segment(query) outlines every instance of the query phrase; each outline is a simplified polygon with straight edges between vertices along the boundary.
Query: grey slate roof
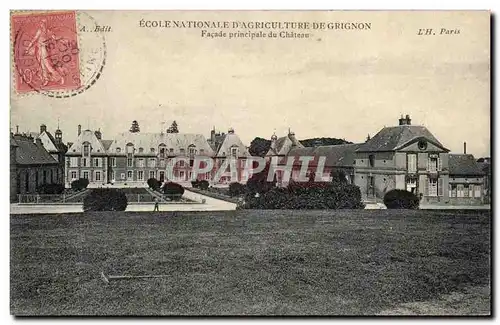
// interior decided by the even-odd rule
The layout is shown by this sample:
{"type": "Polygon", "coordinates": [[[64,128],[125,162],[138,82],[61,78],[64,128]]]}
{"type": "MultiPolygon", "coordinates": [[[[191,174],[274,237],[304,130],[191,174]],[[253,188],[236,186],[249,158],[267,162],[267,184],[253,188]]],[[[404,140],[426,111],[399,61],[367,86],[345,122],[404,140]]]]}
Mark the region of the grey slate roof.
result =
{"type": "Polygon", "coordinates": [[[32,141],[27,139],[14,139],[15,143],[17,144],[16,153],[16,163],[20,165],[35,165],[50,164],[48,165],[59,164],[47,151],[42,145],[38,145],[32,141]]]}
{"type": "Polygon", "coordinates": [[[385,127],[369,140],[358,148],[358,151],[363,152],[388,151],[392,151],[400,149],[410,142],[419,138],[425,138],[430,142],[445,150],[447,150],[432,134],[426,127],[414,125],[398,125],[400,126],[385,127]]]}
{"type": "Polygon", "coordinates": [[[459,176],[481,176],[485,174],[476,161],[473,155],[469,154],[449,154],[449,170],[450,176],[454,175],[459,176]]]}
{"type": "Polygon", "coordinates": [[[101,142],[103,146],[106,151],[109,150],[110,147],[114,140],[101,140],[101,142]]]}

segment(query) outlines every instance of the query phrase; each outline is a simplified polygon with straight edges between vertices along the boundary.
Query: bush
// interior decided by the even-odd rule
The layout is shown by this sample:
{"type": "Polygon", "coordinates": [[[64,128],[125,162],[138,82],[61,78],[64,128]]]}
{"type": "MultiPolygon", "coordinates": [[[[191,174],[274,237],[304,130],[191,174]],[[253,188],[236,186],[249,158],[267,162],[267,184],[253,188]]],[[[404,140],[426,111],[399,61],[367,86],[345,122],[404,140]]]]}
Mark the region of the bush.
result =
{"type": "Polygon", "coordinates": [[[234,182],[229,184],[229,195],[232,197],[241,195],[245,193],[246,192],[246,188],[245,185],[242,184],[237,182],[234,182]]]}
{"type": "Polygon", "coordinates": [[[78,190],[86,189],[89,184],[89,180],[84,178],[82,178],[72,181],[71,186],[72,189],[75,190],[80,191],[78,190]]]}
{"type": "Polygon", "coordinates": [[[168,197],[173,199],[174,200],[180,200],[180,199],[184,193],[184,189],[182,185],[172,182],[168,182],[163,185],[163,193],[168,197]]]}
{"type": "Polygon", "coordinates": [[[286,188],[274,188],[256,198],[254,194],[247,195],[244,208],[261,209],[363,209],[364,205],[361,200],[361,193],[359,187],[351,184],[336,182],[337,183],[325,182],[308,182],[304,183],[292,183],[286,188]]]}
{"type": "Polygon", "coordinates": [[[208,190],[209,186],[209,182],[206,180],[201,180],[200,182],[199,180],[198,187],[203,190],[208,190]]]}
{"type": "Polygon", "coordinates": [[[159,186],[159,181],[154,178],[149,178],[147,181],[148,186],[153,190],[157,190],[158,189],[160,185],[159,186]]]}
{"type": "Polygon", "coordinates": [[[209,182],[205,180],[196,180],[191,182],[193,188],[198,188],[203,190],[207,190],[209,186],[209,182]]]}
{"type": "Polygon", "coordinates": [[[248,179],[246,186],[248,193],[253,194],[257,193],[261,194],[265,193],[270,190],[276,186],[276,173],[272,182],[269,182],[267,179],[270,167],[268,163],[265,168],[260,172],[252,175],[250,179],[248,179]]]}
{"type": "Polygon", "coordinates": [[[37,189],[37,193],[40,194],[61,194],[63,193],[65,189],[64,185],[60,184],[41,184],[37,189]]]}
{"type": "Polygon", "coordinates": [[[127,198],[124,192],[120,190],[116,189],[92,189],[89,194],[87,194],[83,201],[83,211],[125,211],[127,204],[127,198]]]}
{"type": "Polygon", "coordinates": [[[414,194],[408,191],[404,190],[397,189],[393,189],[386,193],[384,197],[384,202],[385,206],[389,209],[418,209],[420,201],[418,197],[414,194]]]}

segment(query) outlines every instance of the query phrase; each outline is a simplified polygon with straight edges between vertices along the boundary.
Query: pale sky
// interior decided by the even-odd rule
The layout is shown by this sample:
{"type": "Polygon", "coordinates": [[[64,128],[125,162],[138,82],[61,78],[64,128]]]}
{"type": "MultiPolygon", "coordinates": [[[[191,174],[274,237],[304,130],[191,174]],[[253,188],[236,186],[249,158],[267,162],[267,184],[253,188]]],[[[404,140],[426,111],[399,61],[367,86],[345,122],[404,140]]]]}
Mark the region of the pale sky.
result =
{"type": "MultiPolygon", "coordinates": [[[[52,133],[56,128],[58,117],[65,141],[75,141],[78,124],[93,129],[101,128],[105,140],[128,130],[132,120],[138,120],[142,132],[159,132],[163,120],[167,128],[173,120],[177,121],[181,132],[201,133],[208,137],[213,126],[224,133],[231,126],[247,146],[255,136],[270,138],[274,131],[279,136],[285,135],[289,127],[295,132],[298,139],[317,137],[334,137],[362,143],[368,134],[373,135],[385,126],[396,125],[401,114],[411,114],[412,124],[424,125],[452,152],[461,153],[466,140],[468,151],[478,157],[490,156],[490,18],[488,12],[324,12],[319,11],[301,12],[121,12],[88,12],[99,24],[111,26],[112,31],[105,34],[107,50],[106,66],[100,79],[86,91],[72,98],[56,99],[41,95],[11,95],[11,129],[18,125],[21,131],[36,131],[43,122],[52,133]],[[371,30],[307,30],[313,36],[308,39],[202,39],[200,29],[140,28],[139,20],[154,20],[279,21],[371,22],[371,30]],[[419,28],[434,28],[436,36],[417,36],[419,28]],[[459,35],[439,35],[441,28],[461,30],[459,35]]],[[[237,31],[229,28],[226,33],[237,31]]]]}

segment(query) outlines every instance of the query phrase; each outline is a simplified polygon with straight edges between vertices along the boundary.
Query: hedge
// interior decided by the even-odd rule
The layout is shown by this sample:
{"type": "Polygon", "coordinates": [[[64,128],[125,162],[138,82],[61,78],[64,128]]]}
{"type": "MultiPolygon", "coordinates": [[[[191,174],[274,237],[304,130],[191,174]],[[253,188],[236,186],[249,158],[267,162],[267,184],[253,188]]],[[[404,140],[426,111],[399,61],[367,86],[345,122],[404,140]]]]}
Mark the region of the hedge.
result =
{"type": "Polygon", "coordinates": [[[182,185],[172,182],[168,182],[163,185],[163,192],[166,196],[175,200],[180,200],[180,199],[184,193],[184,189],[182,185]]]}
{"type": "Polygon", "coordinates": [[[75,180],[71,182],[71,188],[74,190],[81,190],[87,188],[87,187],[89,184],[89,180],[85,178],[81,178],[76,180],[75,180]]]}
{"type": "Polygon", "coordinates": [[[237,182],[234,182],[229,184],[229,195],[232,197],[241,195],[246,193],[246,186],[242,184],[237,182]]]}
{"type": "Polygon", "coordinates": [[[83,211],[125,211],[127,204],[127,198],[124,192],[120,190],[116,189],[92,189],[85,197],[83,201],[83,211]]]}
{"type": "Polygon", "coordinates": [[[408,191],[399,189],[393,189],[386,193],[384,197],[384,202],[385,206],[389,209],[418,209],[419,207],[420,199],[414,194],[408,191]]]}
{"type": "Polygon", "coordinates": [[[243,208],[256,209],[360,209],[364,208],[361,198],[361,193],[359,187],[351,184],[337,182],[333,183],[327,182],[317,182],[315,183],[310,182],[306,183],[292,183],[286,188],[274,188],[256,197],[255,194],[247,194],[243,208]]]}
{"type": "Polygon", "coordinates": [[[64,192],[65,188],[63,184],[43,184],[39,186],[38,185],[37,192],[39,194],[61,194],[64,192]]]}
{"type": "Polygon", "coordinates": [[[209,186],[209,182],[205,180],[196,180],[191,182],[193,188],[199,188],[205,190],[207,190],[209,186]]]}

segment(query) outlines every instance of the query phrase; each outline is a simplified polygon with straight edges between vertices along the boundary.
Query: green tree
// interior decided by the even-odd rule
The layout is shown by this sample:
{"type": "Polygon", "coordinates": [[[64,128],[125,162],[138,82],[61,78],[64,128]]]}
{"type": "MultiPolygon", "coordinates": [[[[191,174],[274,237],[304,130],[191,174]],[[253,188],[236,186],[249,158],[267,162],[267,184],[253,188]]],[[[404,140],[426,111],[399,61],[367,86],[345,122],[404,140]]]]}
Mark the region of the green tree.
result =
{"type": "Polygon", "coordinates": [[[140,132],[140,128],[138,123],[135,119],[133,122],[132,120],[132,124],[129,130],[130,132],[135,133],[140,132]]]}
{"type": "Polygon", "coordinates": [[[174,120],[170,127],[167,129],[167,133],[179,133],[178,126],[177,122],[174,120]]]}

